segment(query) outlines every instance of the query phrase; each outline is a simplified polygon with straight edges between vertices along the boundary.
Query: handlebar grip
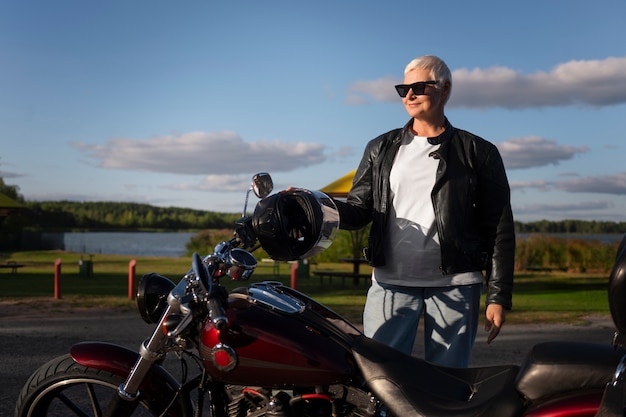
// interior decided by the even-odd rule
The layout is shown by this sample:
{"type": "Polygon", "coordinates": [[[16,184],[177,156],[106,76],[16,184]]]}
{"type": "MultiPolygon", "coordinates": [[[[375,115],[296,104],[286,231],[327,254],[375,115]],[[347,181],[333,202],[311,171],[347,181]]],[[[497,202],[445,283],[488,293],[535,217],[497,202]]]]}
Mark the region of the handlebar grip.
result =
{"type": "Polygon", "coordinates": [[[237,239],[242,242],[244,247],[251,247],[256,243],[257,237],[254,231],[252,224],[252,217],[245,217],[239,220],[238,219],[235,229],[235,234],[237,239]]]}
{"type": "Polygon", "coordinates": [[[228,319],[226,315],[225,311],[220,300],[216,298],[212,298],[208,300],[207,305],[209,311],[209,315],[214,326],[218,330],[225,330],[228,326],[228,319]]]}

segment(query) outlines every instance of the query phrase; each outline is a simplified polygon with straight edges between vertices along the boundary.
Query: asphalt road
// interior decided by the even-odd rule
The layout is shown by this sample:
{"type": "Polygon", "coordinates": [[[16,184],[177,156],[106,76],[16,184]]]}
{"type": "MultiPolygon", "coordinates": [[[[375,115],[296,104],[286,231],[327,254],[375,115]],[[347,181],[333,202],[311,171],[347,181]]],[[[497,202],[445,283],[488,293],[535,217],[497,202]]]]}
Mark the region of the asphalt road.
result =
{"type": "MultiPolygon", "coordinates": [[[[58,311],[43,309],[33,312],[26,309],[19,305],[0,304],[0,417],[12,416],[18,393],[27,379],[40,365],[57,356],[67,353],[70,346],[80,341],[97,340],[116,343],[136,350],[152,330],[151,326],[143,322],[136,311],[120,312],[102,310],[70,311],[58,311]]],[[[496,340],[490,345],[486,345],[486,333],[479,329],[472,365],[477,366],[496,364],[519,364],[532,345],[541,341],[556,340],[575,340],[610,344],[613,334],[612,322],[605,318],[590,318],[586,325],[506,325],[496,340]]],[[[419,346],[415,352],[421,352],[419,346]]]]}

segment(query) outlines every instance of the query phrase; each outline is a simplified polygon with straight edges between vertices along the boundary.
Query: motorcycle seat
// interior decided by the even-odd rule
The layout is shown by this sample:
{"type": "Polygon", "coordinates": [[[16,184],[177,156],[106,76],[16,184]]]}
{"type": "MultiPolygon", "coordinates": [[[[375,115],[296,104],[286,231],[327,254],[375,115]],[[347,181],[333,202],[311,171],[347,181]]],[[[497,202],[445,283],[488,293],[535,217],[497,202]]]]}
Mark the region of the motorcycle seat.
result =
{"type": "Polygon", "coordinates": [[[450,415],[457,417],[500,416],[510,416],[519,415],[523,407],[522,399],[515,389],[514,383],[519,367],[513,365],[471,368],[450,368],[438,366],[421,359],[407,355],[373,339],[362,336],[355,339],[352,349],[356,360],[370,389],[389,409],[395,415],[405,417],[416,417],[450,415]]]}
{"type": "Polygon", "coordinates": [[[517,389],[526,399],[533,401],[573,391],[588,390],[604,390],[606,385],[611,379],[620,360],[626,353],[625,349],[615,349],[611,344],[559,341],[553,341],[536,344],[530,351],[522,363],[516,382],[517,389]]]}

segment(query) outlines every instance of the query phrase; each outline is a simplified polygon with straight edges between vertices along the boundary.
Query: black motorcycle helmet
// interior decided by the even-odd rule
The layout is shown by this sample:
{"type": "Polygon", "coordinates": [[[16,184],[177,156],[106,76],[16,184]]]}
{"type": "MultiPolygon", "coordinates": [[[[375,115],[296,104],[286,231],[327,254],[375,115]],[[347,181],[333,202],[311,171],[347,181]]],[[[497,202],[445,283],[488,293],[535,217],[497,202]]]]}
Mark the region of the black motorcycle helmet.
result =
{"type": "Polygon", "coordinates": [[[272,259],[280,261],[289,261],[307,258],[315,255],[330,246],[338,231],[339,223],[339,216],[336,205],[332,199],[322,192],[302,189],[292,189],[287,191],[283,191],[265,198],[258,202],[252,217],[252,226],[260,244],[272,259]]]}

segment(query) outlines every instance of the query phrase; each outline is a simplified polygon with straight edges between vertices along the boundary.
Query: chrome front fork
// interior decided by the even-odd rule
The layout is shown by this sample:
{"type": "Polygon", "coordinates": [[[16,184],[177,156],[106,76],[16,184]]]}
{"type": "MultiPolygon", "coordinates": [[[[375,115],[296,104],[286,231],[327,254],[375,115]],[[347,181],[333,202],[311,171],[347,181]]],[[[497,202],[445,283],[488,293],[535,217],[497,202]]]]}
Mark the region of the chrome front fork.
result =
{"type": "Polygon", "coordinates": [[[153,333],[150,338],[145,340],[142,344],[139,353],[139,357],[130,372],[125,382],[121,384],[118,390],[118,394],[112,400],[102,417],[117,417],[130,416],[137,404],[135,400],[138,398],[140,386],[153,364],[164,356],[163,346],[168,337],[163,333],[162,328],[163,323],[172,311],[172,306],[168,305],[153,333]]]}

